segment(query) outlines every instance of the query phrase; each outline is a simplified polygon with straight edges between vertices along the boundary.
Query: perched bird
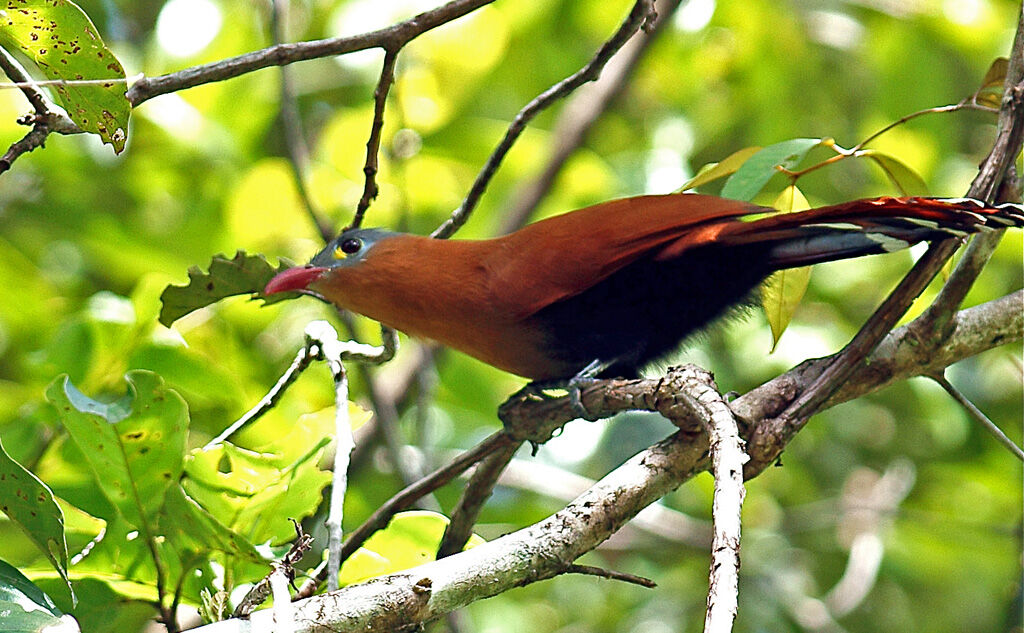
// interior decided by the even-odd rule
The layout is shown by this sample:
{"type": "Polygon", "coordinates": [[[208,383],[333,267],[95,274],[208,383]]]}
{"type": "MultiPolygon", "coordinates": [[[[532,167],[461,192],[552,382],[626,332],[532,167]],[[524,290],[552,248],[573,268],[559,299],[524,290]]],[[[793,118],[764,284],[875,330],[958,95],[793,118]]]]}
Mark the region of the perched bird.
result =
{"type": "Polygon", "coordinates": [[[376,229],[345,230],[307,265],[279,272],[265,287],[265,295],[286,291],[302,291],[415,336],[436,340],[508,372],[543,381],[568,379],[588,368],[589,375],[630,377],[645,365],[673,351],[683,339],[737,306],[749,305],[759,284],[775,270],[898,250],[919,242],[962,237],[974,232],[1024,225],[1024,208],[1016,204],[987,205],[972,199],[884,198],[860,200],[793,213],[766,215],[774,210],[734,200],[694,193],[618,199],[543,220],[503,237],[484,240],[440,240],[376,229]]]}

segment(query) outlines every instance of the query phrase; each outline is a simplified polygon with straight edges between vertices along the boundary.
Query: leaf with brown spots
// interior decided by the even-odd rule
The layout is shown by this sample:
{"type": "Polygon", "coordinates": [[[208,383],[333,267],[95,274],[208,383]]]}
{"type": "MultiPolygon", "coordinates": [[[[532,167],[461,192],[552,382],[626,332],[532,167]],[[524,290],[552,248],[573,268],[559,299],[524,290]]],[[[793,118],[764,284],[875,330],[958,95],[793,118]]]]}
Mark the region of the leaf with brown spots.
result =
{"type": "Polygon", "coordinates": [[[182,475],[188,417],[185,401],[175,392],[166,387],[159,375],[143,370],[133,370],[126,375],[127,393],[116,399],[92,398],[80,392],[66,376],[59,377],[47,387],[46,398],[57,410],[62,423],[80,450],[105,497],[133,527],[145,533],[151,528],[164,502],[165,491],[182,475]]]}
{"type": "Polygon", "coordinates": [[[119,154],[124,148],[127,137],[130,105],[125,97],[126,87],[124,70],[114,54],[106,47],[89,17],[74,3],[66,0],[0,0],[0,47],[19,50],[32,60],[49,80],[102,80],[95,84],[59,84],[53,87],[60,103],[74,122],[84,131],[97,134],[119,154]]]}
{"type": "Polygon", "coordinates": [[[46,556],[74,595],[67,573],[68,557],[64,528],[63,512],[56,502],[50,489],[31,472],[13,459],[0,443],[0,507],[14,523],[18,525],[46,556]]]}

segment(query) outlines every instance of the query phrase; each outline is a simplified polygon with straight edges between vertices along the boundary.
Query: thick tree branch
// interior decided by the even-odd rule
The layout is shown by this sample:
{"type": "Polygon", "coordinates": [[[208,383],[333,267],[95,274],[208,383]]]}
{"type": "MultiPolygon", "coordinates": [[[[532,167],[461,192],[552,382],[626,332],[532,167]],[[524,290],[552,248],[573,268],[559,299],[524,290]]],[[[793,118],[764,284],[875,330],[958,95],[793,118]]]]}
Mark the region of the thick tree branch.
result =
{"type": "MultiPolygon", "coordinates": [[[[610,404],[659,407],[672,414],[681,430],[624,463],[560,511],[541,522],[475,548],[402,572],[301,601],[294,606],[299,631],[391,631],[428,621],[477,600],[569,571],[577,557],[597,546],[649,504],[709,466],[707,435],[672,390],[671,377],[659,380],[609,381],[584,391],[587,408],[594,412],[610,404]]],[[[891,333],[842,391],[825,404],[830,405],[862,395],[890,382],[935,371],[934,367],[1024,336],[1024,313],[1019,309],[1024,290],[998,300],[957,313],[951,337],[925,360],[910,341],[913,323],[891,333]],[[882,366],[890,368],[876,375],[875,369],[882,366]]],[[[730,403],[733,411],[749,421],[769,418],[815,375],[813,360],[730,403]]],[[[235,621],[219,623],[218,630],[269,631],[273,624],[270,611],[257,611],[249,622],[235,621]]],[[[563,419],[571,414],[569,405],[562,399],[522,407],[549,417],[547,408],[560,403],[563,419]]],[[[756,433],[759,429],[756,422],[746,430],[756,433]]]]}
{"type": "MultiPolygon", "coordinates": [[[[958,248],[960,241],[952,239],[934,243],[844,349],[833,357],[828,368],[778,416],[775,426],[779,428],[790,427],[795,431],[800,429],[852,373],[857,366],[895,325],[910,306],[958,248]]],[[[1021,143],[1024,137],[1024,78],[1024,15],[1022,13],[1011,53],[1003,101],[1000,109],[996,139],[967,195],[973,198],[992,202],[1008,170],[1021,150],[1021,143]]],[[[939,305],[924,320],[933,332],[951,317],[952,312],[960,303],[969,283],[964,283],[978,272],[994,246],[993,242],[976,250],[961,273],[963,279],[952,286],[952,290],[939,300],[939,305]]],[[[987,238],[998,241],[998,237],[987,238]]]]}

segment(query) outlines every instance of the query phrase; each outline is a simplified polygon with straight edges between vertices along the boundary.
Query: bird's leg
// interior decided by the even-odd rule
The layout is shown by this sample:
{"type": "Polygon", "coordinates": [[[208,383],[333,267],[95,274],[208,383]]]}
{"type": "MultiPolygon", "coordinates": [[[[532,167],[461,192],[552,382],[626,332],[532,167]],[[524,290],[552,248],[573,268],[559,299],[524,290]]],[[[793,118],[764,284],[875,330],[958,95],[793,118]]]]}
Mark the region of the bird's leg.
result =
{"type": "Polygon", "coordinates": [[[525,387],[531,393],[543,398],[550,399],[555,397],[543,392],[555,389],[568,391],[571,408],[576,417],[590,421],[595,421],[599,418],[591,414],[582,403],[581,389],[593,382],[598,375],[617,363],[620,359],[605,361],[595,359],[569,379],[543,380],[533,381],[525,387]]]}

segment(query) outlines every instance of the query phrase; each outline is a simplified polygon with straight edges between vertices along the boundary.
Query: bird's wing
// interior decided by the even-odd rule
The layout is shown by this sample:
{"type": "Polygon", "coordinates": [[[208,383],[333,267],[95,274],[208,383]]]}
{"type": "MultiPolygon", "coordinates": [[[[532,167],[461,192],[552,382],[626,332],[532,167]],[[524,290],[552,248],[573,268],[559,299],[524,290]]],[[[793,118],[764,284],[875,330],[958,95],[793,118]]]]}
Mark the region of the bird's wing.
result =
{"type": "Polygon", "coordinates": [[[655,256],[663,248],[694,232],[712,237],[721,225],[720,220],[768,210],[743,202],[694,194],[675,194],[659,196],[644,196],[611,201],[534,223],[512,234],[489,241],[488,269],[492,295],[518,318],[525,318],[554,303],[585,291],[627,265],[645,256],[655,256]]]}

